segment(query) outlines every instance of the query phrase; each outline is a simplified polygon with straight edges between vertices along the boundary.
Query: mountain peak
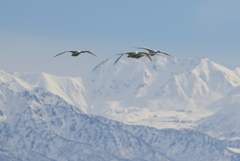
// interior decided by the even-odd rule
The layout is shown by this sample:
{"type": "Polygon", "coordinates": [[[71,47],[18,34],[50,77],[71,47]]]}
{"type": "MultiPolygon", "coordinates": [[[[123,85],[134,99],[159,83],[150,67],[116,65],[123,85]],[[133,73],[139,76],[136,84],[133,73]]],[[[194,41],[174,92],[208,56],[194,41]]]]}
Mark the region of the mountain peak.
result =
{"type": "MultiPolygon", "coordinates": [[[[89,85],[86,86],[87,96],[87,101],[88,107],[87,112],[94,114],[96,114],[113,119],[119,118],[121,121],[124,117],[125,123],[133,122],[137,123],[144,122],[150,119],[153,113],[160,113],[161,110],[169,111],[174,119],[177,114],[174,112],[181,110],[195,112],[204,110],[209,105],[221,98],[226,96],[228,92],[239,84],[240,78],[235,72],[228,69],[211,61],[207,58],[194,58],[182,59],[159,56],[154,56],[152,62],[144,58],[136,59],[127,58],[119,60],[117,64],[113,65],[114,60],[108,59],[98,65],[94,68],[94,72],[90,73],[84,81],[89,85]]],[[[185,119],[189,120],[187,116],[185,119]]]]}
{"type": "Polygon", "coordinates": [[[19,73],[15,72],[17,73],[12,73],[16,76],[27,82],[33,86],[36,87],[40,87],[62,98],[69,103],[76,106],[83,111],[85,111],[86,105],[87,107],[84,96],[86,91],[85,90],[82,79],[79,77],[74,78],[72,77],[63,77],[51,75],[43,72],[23,73],[19,73]]]}

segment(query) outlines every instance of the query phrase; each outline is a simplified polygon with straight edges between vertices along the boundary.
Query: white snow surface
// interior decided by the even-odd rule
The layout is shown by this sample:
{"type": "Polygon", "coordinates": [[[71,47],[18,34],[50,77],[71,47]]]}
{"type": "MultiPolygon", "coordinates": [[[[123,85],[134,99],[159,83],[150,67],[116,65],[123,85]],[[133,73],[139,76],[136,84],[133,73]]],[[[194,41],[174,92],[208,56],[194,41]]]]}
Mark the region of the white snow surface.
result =
{"type": "Polygon", "coordinates": [[[228,148],[229,150],[235,152],[236,153],[240,153],[240,149],[234,148],[228,148]]]}
{"type": "Polygon", "coordinates": [[[229,139],[239,138],[240,134],[240,123],[239,125],[240,119],[240,86],[236,86],[238,87],[233,88],[226,96],[219,100],[209,106],[209,110],[211,110],[213,114],[200,120],[196,122],[200,128],[201,130],[210,135],[218,138],[229,139]]]}
{"type": "Polygon", "coordinates": [[[78,107],[84,112],[87,105],[84,98],[85,92],[85,88],[84,90],[82,79],[79,77],[74,78],[70,77],[62,77],[56,76],[41,72],[29,73],[21,73],[13,72],[12,74],[17,77],[34,87],[39,87],[49,91],[50,92],[62,98],[67,102],[78,107]]]}

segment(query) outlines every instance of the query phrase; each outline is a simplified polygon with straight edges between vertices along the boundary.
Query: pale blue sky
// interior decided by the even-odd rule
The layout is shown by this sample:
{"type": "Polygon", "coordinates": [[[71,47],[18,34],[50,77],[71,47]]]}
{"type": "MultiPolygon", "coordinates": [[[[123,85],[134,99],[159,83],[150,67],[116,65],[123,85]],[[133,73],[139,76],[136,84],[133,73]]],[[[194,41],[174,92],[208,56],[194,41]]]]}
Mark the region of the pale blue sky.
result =
{"type": "Polygon", "coordinates": [[[167,52],[172,55],[181,59],[199,57],[206,57],[215,62],[232,69],[240,66],[240,0],[139,0],[35,0],[0,0],[0,69],[9,72],[14,71],[25,72],[40,71],[56,75],[71,76],[81,76],[91,71],[93,67],[108,58],[117,59],[116,54],[129,51],[136,51],[132,46],[143,47],[147,47],[167,52]],[[54,55],[67,50],[89,50],[95,53],[99,57],[96,58],[91,55],[83,54],[75,58],[70,56],[70,52],[55,58],[54,55]]]}

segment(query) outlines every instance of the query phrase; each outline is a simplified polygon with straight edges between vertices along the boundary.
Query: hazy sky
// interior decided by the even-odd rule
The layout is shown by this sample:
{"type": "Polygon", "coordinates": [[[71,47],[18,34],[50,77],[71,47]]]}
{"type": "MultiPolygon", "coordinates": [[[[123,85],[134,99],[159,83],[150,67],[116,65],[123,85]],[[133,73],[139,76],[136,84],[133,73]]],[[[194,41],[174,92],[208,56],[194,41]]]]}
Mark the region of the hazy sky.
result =
{"type": "MultiPolygon", "coordinates": [[[[56,75],[69,76],[81,76],[88,73],[98,64],[108,58],[116,60],[117,58],[116,54],[131,51],[138,51],[132,47],[147,47],[164,51],[181,59],[199,57],[206,57],[215,62],[232,69],[240,66],[240,0],[147,0],[38,0],[0,0],[0,69],[9,72],[13,71],[26,72],[40,71],[56,75]],[[90,50],[99,57],[96,58],[88,54],[82,54],[77,57],[71,57],[69,52],[54,59],[54,55],[67,50],[90,50]]],[[[124,57],[121,59],[128,59],[124,57]]]]}

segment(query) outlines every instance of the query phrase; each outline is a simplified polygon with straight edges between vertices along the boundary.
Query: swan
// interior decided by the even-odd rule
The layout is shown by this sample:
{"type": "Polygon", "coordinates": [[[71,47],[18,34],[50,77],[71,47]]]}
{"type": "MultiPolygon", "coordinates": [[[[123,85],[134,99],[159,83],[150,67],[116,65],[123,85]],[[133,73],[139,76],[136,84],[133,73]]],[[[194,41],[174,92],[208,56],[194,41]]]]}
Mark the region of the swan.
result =
{"type": "Polygon", "coordinates": [[[118,55],[122,55],[115,61],[114,66],[120,58],[124,55],[129,55],[127,57],[135,58],[139,59],[138,58],[145,56],[151,61],[152,61],[151,57],[147,54],[149,53],[141,52],[128,52],[124,53],[116,54],[118,55]]]}
{"type": "Polygon", "coordinates": [[[161,53],[171,57],[175,57],[171,55],[165,52],[164,52],[157,50],[152,50],[148,48],[142,47],[134,47],[134,48],[147,50],[149,53],[147,53],[151,56],[157,55],[161,55],[156,53],[161,53]]]}
{"type": "Polygon", "coordinates": [[[55,56],[55,57],[63,54],[67,52],[71,52],[73,54],[70,56],[75,56],[75,57],[82,53],[88,53],[96,57],[98,57],[96,55],[89,51],[65,51],[56,55],[55,56]]]}

